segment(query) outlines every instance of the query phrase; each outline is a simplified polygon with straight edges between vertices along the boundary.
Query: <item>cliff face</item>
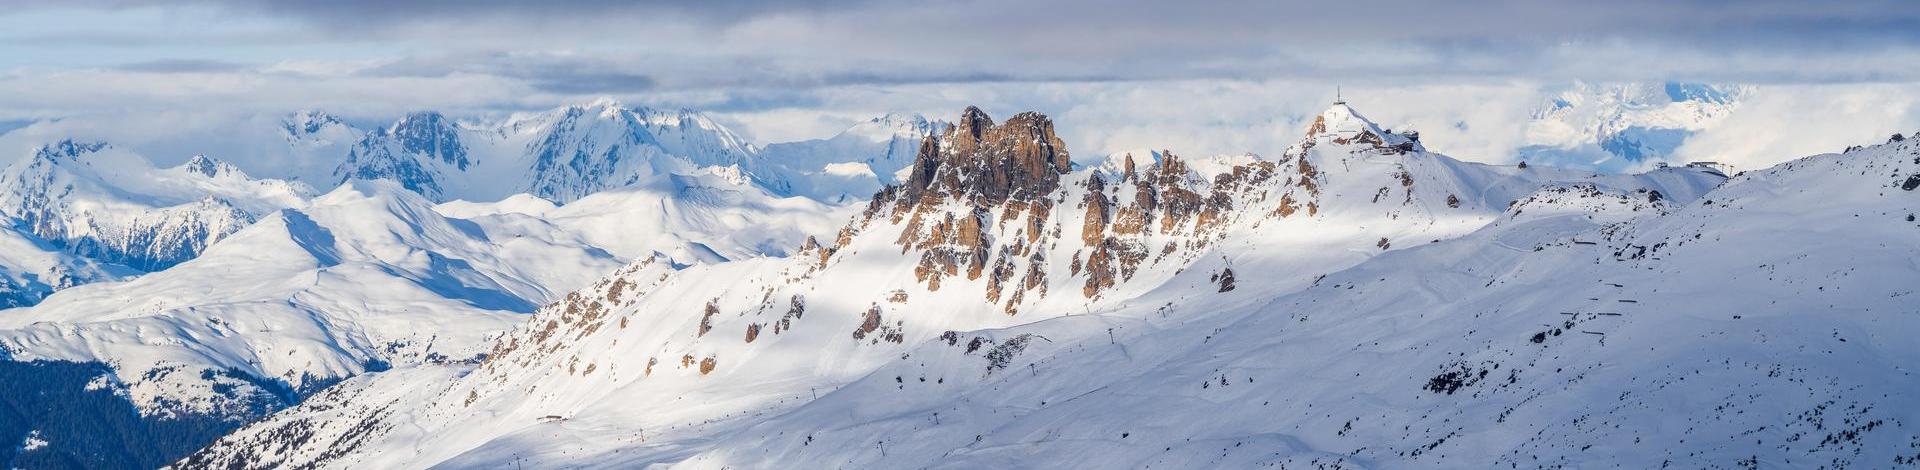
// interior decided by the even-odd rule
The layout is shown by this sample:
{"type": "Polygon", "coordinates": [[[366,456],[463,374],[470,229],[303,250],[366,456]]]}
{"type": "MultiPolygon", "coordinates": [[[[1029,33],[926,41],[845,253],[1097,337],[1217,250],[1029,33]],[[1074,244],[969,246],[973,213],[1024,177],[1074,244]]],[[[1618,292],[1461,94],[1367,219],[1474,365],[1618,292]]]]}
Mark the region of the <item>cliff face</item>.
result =
{"type": "Polygon", "coordinates": [[[953,277],[985,281],[981,295],[1009,315],[1017,314],[1024,304],[1048,293],[1049,274],[1064,270],[1064,279],[1085,275],[1084,281],[1074,281],[1083,298],[1095,298],[1105,290],[1132,277],[1143,264],[1183,264],[1214,239],[1239,206],[1263,204],[1268,183],[1277,173],[1275,163],[1255,160],[1226,164],[1207,177],[1170,152],[1156,152],[1144,169],[1128,155],[1123,169],[1096,169],[1074,174],[1068,151],[1046,116],[1027,111],[997,125],[979,108],[968,107],[948,132],[925,140],[905,184],[882,191],[848,233],[858,233],[877,219],[903,227],[895,243],[905,255],[919,254],[913,277],[930,290],[938,290],[953,277]],[[1071,201],[1073,213],[1056,214],[1056,206],[1071,201]]]}
{"type": "MultiPolygon", "coordinates": [[[[1016,256],[1029,260],[1023,285],[1039,289],[1044,279],[1044,255],[1031,249],[1045,234],[1045,223],[1051,213],[1062,176],[1071,170],[1070,156],[1064,143],[1058,138],[1048,117],[1032,112],[1021,113],[999,125],[977,107],[967,107],[958,123],[942,134],[925,139],[913,165],[911,175],[903,185],[890,187],[875,196],[859,224],[864,226],[883,214],[890,224],[906,223],[896,243],[904,253],[915,251],[921,253],[913,275],[930,290],[939,290],[943,278],[964,274],[969,281],[991,274],[985,297],[996,303],[1007,290],[1006,285],[1017,273],[1007,260],[1016,256]],[[1003,226],[1014,223],[1008,242],[1000,245],[1000,261],[988,270],[995,247],[990,225],[1003,226]]],[[[1008,313],[1016,311],[1010,303],[1008,313]]]]}
{"type": "Polygon", "coordinates": [[[1055,135],[1051,119],[1035,112],[1020,113],[998,126],[986,113],[975,107],[967,107],[957,124],[942,135],[925,139],[913,167],[913,172],[903,188],[901,203],[912,206],[930,197],[963,198],[976,206],[997,205],[1011,200],[1028,201],[1050,194],[1059,184],[1060,176],[1070,171],[1070,158],[1064,143],[1055,135]]]}
{"type": "MultiPolygon", "coordinates": [[[[1156,264],[1169,258],[1183,265],[1220,237],[1225,226],[1243,213],[1242,209],[1266,204],[1279,166],[1272,162],[1253,160],[1226,165],[1208,181],[1179,157],[1163,151],[1155,162],[1140,173],[1131,154],[1124,156],[1119,180],[1110,182],[1098,172],[1086,179],[1085,216],[1080,240],[1085,246],[1085,270],[1087,277],[1080,291],[1090,299],[1116,284],[1131,279],[1143,264],[1156,264]]],[[[1080,274],[1082,263],[1074,264],[1073,274],[1080,274]]],[[[1081,258],[1080,252],[1075,252],[1076,262],[1081,258]]]]}

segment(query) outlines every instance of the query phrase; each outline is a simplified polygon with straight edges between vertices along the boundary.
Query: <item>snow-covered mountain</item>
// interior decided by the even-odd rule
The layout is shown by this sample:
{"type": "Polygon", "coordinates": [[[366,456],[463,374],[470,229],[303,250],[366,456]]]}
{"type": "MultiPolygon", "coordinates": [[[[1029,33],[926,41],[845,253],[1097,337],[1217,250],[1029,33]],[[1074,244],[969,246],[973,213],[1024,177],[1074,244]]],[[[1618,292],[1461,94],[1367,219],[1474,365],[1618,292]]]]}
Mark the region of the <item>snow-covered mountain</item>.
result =
{"type": "Polygon", "coordinates": [[[789,145],[777,158],[794,160],[793,166],[766,155],[705,115],[689,110],[663,111],[602,100],[541,113],[525,113],[502,120],[456,119],[433,111],[408,114],[390,125],[365,131],[322,111],[299,111],[283,117],[274,131],[286,147],[266,149],[273,157],[242,157],[281,179],[254,178],[237,164],[200,155],[174,168],[155,168],[144,156],[101,142],[62,140],[39,146],[0,167],[0,221],[25,238],[8,236],[20,248],[0,265],[0,306],[28,305],[55,290],[89,281],[163,269],[193,258],[224,237],[279,209],[302,207],[316,192],[356,180],[390,180],[433,201],[498,201],[524,193],[567,204],[609,190],[622,193],[560,211],[554,215],[601,247],[632,257],[661,250],[686,263],[785,254],[807,235],[831,232],[831,217],[818,217],[844,204],[822,205],[801,196],[832,202],[872,194],[881,179],[846,172],[851,167],[898,169],[906,157],[888,156],[918,142],[937,125],[916,117],[893,116],[862,124],[833,139],[789,145]]]}
{"type": "Polygon", "coordinates": [[[924,138],[943,132],[948,123],[929,120],[921,115],[896,113],[874,118],[856,125],[830,138],[769,144],[761,152],[764,158],[787,169],[792,192],[828,202],[858,201],[864,200],[882,187],[899,182],[899,173],[911,164],[924,138]]]}
{"type": "Polygon", "coordinates": [[[441,114],[433,112],[420,112],[407,115],[388,128],[374,130],[354,145],[334,175],[343,182],[356,179],[369,180],[382,179],[394,181],[403,187],[432,199],[439,199],[445,191],[442,181],[467,170],[473,161],[453,122],[441,114]]]}
{"type": "MultiPolygon", "coordinates": [[[[1529,196],[1471,235],[1381,255],[1287,295],[1165,291],[1107,315],[1072,317],[930,342],[833,393],[728,428],[689,450],[649,442],[587,457],[516,449],[550,461],[628,465],[665,461],[684,468],[857,466],[894,468],[1071,467],[1252,468],[1492,467],[1885,468],[1913,466],[1920,410],[1912,406],[1915,311],[1911,300],[1920,225],[1911,219],[1920,208],[1920,144],[1899,141],[1843,154],[1815,156],[1737,177],[1692,201],[1585,185],[1551,187],[1529,196]]],[[[560,422],[550,432],[582,427],[560,422]]]]}
{"type": "MultiPolygon", "coordinates": [[[[1076,169],[1047,116],[1024,112],[1000,123],[971,107],[935,138],[924,141],[902,182],[882,190],[830,240],[808,240],[797,256],[684,266],[655,257],[636,262],[540,311],[492,345],[482,364],[408,367],[352,378],[301,405],[233,434],[179,463],[183,467],[361,467],[636,466],[667,462],[693,467],[927,467],[957,456],[986,466],[1080,466],[1093,456],[1136,467],[1151,462],[1130,456],[1162,451],[1159,445],[1108,453],[1131,427],[1165,432],[1156,441],[1206,437],[1192,428],[1213,418],[1203,412],[1136,422],[1135,400],[1166,399],[1237,422],[1260,416],[1244,402],[1112,388],[1114,407],[1073,398],[1135,376],[1129,371],[1158,365],[1150,376],[1212,391],[1209,350],[1238,347],[1213,343],[1235,319],[1258,316],[1280,324],[1234,331],[1237,338],[1285,335],[1298,315],[1266,312],[1271,304],[1324,291],[1347,270],[1455,245],[1495,246],[1518,253],[1532,245],[1455,241],[1553,214],[1610,223],[1693,203],[1725,178],[1717,172],[1681,167],[1634,175],[1466,163],[1426,151],[1416,138],[1386,132],[1342,103],[1323,112],[1298,144],[1277,156],[1180,157],[1164,151],[1117,154],[1102,164],[1076,169]],[[1135,348],[1120,341],[1166,331],[1170,347],[1135,348]],[[1029,462],[998,459],[1056,442],[1063,449],[1029,462]],[[1067,370],[1042,359],[1071,352],[1089,357],[1067,370]],[[1024,417],[1036,424],[1003,435],[998,426],[1024,417]],[[1103,437],[1057,434],[1051,429],[1098,428],[1103,437]]],[[[1342,323],[1340,309],[1323,320],[1358,334],[1405,334],[1394,320],[1342,323]]],[[[1376,301],[1403,307],[1447,292],[1406,289],[1376,301]]],[[[1179,455],[1204,456],[1230,441],[1181,442],[1179,455]]],[[[1261,446],[1300,442],[1277,429],[1252,435],[1261,446]]],[[[1263,366],[1312,368],[1330,361],[1287,358],[1263,366]]],[[[1359,354],[1338,363],[1397,370],[1359,354]]],[[[1311,356],[1291,343],[1259,350],[1311,356]]],[[[1209,467],[1205,459],[1180,458],[1171,467],[1209,467]]],[[[1310,383],[1267,377],[1271,384],[1310,383]]]]}
{"type": "Polygon", "coordinates": [[[305,185],[278,180],[252,178],[231,164],[201,155],[175,168],[155,168],[141,156],[98,142],[61,141],[39,147],[0,169],[0,219],[29,234],[64,250],[99,262],[123,265],[142,271],[160,270],[194,257],[214,243],[261,216],[283,208],[300,207],[313,191],[305,185]]]}
{"type": "Polygon", "coordinates": [[[1546,164],[1614,171],[1643,168],[1666,159],[1692,135],[1714,125],[1737,109],[1739,102],[1754,90],[1746,86],[1672,82],[1601,85],[1578,83],[1546,99],[1533,111],[1525,132],[1526,146],[1518,150],[1520,160],[1546,164]]]}
{"type": "Polygon", "coordinates": [[[354,153],[354,147],[362,141],[365,133],[340,118],[324,112],[313,110],[303,110],[288,114],[279,120],[278,136],[285,144],[284,164],[261,170],[287,180],[303,182],[311,186],[322,188],[332,188],[339,181],[334,175],[346,158],[354,153]]]}
{"type": "Polygon", "coordinates": [[[69,406],[98,411],[80,414],[0,414],[0,440],[32,440],[40,445],[0,453],[9,466],[154,467],[183,455],[228,430],[293,404],[346,377],[390,367],[475,360],[490,341],[537,307],[634,259],[655,257],[677,266],[788,254],[811,236],[830,235],[849,208],[774,193],[782,168],[760,166],[749,147],[697,113],[662,113],[604,103],[520,118],[498,128],[432,114],[416,113],[387,128],[364,134],[324,113],[295,113],[281,130],[293,158],[278,167],[305,181],[339,181],[338,188],[317,196],[304,183],[252,178],[233,164],[199,155],[174,168],[154,168],[141,156],[106,144],[65,141],[41,148],[0,172],[0,248],[0,307],[23,307],[0,313],[0,384],[42,384],[36,389],[5,387],[19,402],[0,405],[43,411],[69,406]],[[426,195],[505,194],[517,187],[571,201],[561,206],[526,192],[494,202],[453,201],[436,206],[426,195]],[[340,166],[313,173],[328,152],[343,149],[340,166]],[[526,155],[551,164],[523,167],[526,155]]]}
{"type": "MultiPolygon", "coordinates": [[[[392,183],[356,181],[317,198],[308,207],[276,211],[213,246],[202,256],[173,267],[120,282],[101,282],[59,291],[34,308],[0,314],[0,348],[9,362],[60,361],[108,365],[87,389],[121,397],[144,423],[200,422],[178,440],[204,442],[224,431],[286,406],[345,377],[394,366],[478,360],[488,340],[538,306],[620,265],[610,253],[572,239],[546,237],[563,231],[524,224],[498,225],[441,216],[427,200],[392,183]]],[[[83,415],[29,420],[54,452],[119,454],[85,450],[97,442],[83,415]]],[[[36,375],[22,372],[9,379],[30,380],[36,375]]]]}
{"type": "MultiPolygon", "coordinates": [[[[263,180],[204,156],[168,169],[110,145],[66,141],[41,147],[0,173],[0,220],[0,257],[0,296],[40,305],[0,312],[0,442],[0,463],[12,466],[235,468],[618,467],[1284,467],[1897,466],[1919,461],[1906,342],[1920,202],[1920,145],[1903,139],[1737,175],[1710,164],[1661,166],[1639,174],[1469,163],[1428,151],[1417,135],[1392,133],[1341,102],[1314,118],[1297,144],[1271,155],[1186,156],[1144,149],[1075,162],[1048,116],[1025,112],[1000,121],[969,107],[951,124],[898,114],[868,121],[833,138],[755,148],[697,112],[650,110],[604,101],[493,121],[419,112],[370,132],[316,111],[289,115],[281,132],[299,158],[263,180]],[[320,195],[291,180],[345,183],[320,195]]],[[[1540,121],[1591,123],[1651,162],[1661,147],[1630,130],[1710,125],[1713,106],[1733,106],[1741,91],[1678,85],[1658,107],[1649,89],[1567,100],[1540,121]]]]}
{"type": "MultiPolygon", "coordinates": [[[[517,114],[503,120],[460,120],[432,111],[414,112],[385,127],[368,131],[350,148],[331,176],[336,182],[352,179],[387,179],[434,200],[496,201],[517,193],[528,193],[564,204],[603,190],[663,181],[677,174],[711,173],[720,168],[730,168],[742,184],[750,182],[776,192],[783,184],[754,159],[756,149],[701,113],[685,109],[670,111],[628,106],[609,99],[588,104],[567,106],[549,112],[517,114]]],[[[289,121],[289,129],[300,127],[289,121]]]]}
{"type": "Polygon", "coordinates": [[[728,174],[674,175],[666,179],[598,192],[559,207],[544,199],[524,194],[493,203],[451,201],[437,206],[441,212],[458,217],[491,221],[500,225],[537,224],[554,228],[593,246],[606,250],[623,260],[635,260],[659,253],[679,264],[710,263],[766,256],[788,256],[808,237],[834,233],[837,221],[854,208],[846,206],[830,206],[805,197],[775,197],[753,186],[741,185],[728,174]]]}
{"type": "Polygon", "coordinates": [[[10,227],[0,227],[0,310],[36,304],[52,292],[77,285],[135,275],[136,271],[126,267],[102,263],[66,252],[51,243],[10,227]]]}
{"type": "Polygon", "coordinates": [[[333,175],[335,179],[389,179],[435,200],[494,201],[518,193],[528,193],[563,204],[606,190],[633,186],[668,186],[676,176],[717,174],[776,196],[803,196],[830,202],[865,197],[891,178],[876,176],[875,167],[891,172],[905,165],[912,150],[937,125],[917,117],[889,116],[858,125],[831,139],[778,144],[763,152],[708,116],[688,109],[668,110],[628,106],[605,98],[588,104],[568,106],[547,112],[518,114],[500,121],[456,120],[434,112],[413,113],[385,128],[370,131],[350,149],[333,175]]]}

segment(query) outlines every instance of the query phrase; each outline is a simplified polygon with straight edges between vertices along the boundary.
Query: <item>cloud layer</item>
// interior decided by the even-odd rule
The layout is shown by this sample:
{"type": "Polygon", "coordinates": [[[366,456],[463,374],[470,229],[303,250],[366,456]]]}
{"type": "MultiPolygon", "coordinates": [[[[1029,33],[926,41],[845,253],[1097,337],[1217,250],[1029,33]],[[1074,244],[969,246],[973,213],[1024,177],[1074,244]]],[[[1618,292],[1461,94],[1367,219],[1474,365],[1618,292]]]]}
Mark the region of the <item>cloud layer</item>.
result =
{"type": "Polygon", "coordinates": [[[1003,113],[1030,108],[1054,114],[1082,154],[1148,146],[1195,153],[1272,152],[1292,141],[1301,118],[1320,109],[1333,86],[1346,86],[1376,118],[1421,129],[1432,146],[1468,158],[1502,161],[1523,136],[1518,127],[1546,90],[1572,82],[1688,80],[1753,83],[1767,88],[1752,107],[1779,110],[1782,116],[1739,118],[1683,149],[1691,157],[1821,149],[1846,142],[1753,134],[1785,128],[1794,116],[1820,116],[1847,139],[1915,125],[1911,103],[1920,72],[1920,9],[1903,0],[1796,2],[1504,0],[1328,2],[1234,0],[1191,2],[1061,0],[745,2],[429,0],[415,2],[244,0],[22,0],[0,14],[0,123],[52,119],[110,121],[132,115],[187,112],[265,115],[312,107],[375,121],[418,108],[495,115],[614,95],[635,103],[708,109],[763,142],[815,137],[881,111],[915,111],[939,117],[970,103],[1003,113]]]}

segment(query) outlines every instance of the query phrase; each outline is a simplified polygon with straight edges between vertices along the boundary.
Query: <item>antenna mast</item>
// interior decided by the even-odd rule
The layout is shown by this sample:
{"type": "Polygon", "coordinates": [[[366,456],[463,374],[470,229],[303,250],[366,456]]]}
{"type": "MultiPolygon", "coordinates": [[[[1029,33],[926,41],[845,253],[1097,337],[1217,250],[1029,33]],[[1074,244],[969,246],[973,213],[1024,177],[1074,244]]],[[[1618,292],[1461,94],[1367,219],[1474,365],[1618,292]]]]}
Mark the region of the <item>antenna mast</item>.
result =
{"type": "Polygon", "coordinates": [[[1336,100],[1334,104],[1346,104],[1342,96],[1340,87],[1336,85],[1336,100]]]}

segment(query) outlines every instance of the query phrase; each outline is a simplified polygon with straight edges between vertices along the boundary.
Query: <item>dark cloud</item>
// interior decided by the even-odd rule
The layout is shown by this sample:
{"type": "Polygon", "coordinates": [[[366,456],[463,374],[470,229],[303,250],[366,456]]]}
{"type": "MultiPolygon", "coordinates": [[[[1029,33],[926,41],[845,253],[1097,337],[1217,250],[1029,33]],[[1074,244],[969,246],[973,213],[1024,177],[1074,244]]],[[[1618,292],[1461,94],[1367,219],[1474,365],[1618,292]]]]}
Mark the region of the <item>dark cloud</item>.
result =
{"type": "Polygon", "coordinates": [[[842,63],[820,63],[797,66],[772,57],[714,57],[607,54],[569,54],[486,52],[405,57],[359,71],[358,76],[436,78],[462,74],[486,75],[517,79],[543,92],[576,95],[615,95],[664,90],[702,90],[735,89],[770,90],[805,89],[845,86],[883,86],[890,85],[1035,82],[1100,82],[1143,79],[1148,75],[1121,76],[1086,72],[1060,72],[1029,70],[1018,73],[971,69],[980,66],[879,60],[842,63]]]}
{"type": "MultiPolygon", "coordinates": [[[[1047,37],[1080,44],[1115,43],[1131,46],[1217,44],[1233,39],[1349,40],[1354,39],[1560,37],[1569,35],[1664,34],[1694,37],[1713,36],[1732,41],[1768,40],[1777,38],[1920,37],[1920,9],[1907,0],[1853,0],[1822,2],[1791,0],[1625,0],[1603,1],[1579,0],[1374,0],[1358,3],[1321,0],[1221,0],[1193,2],[1146,0],[980,0],[940,2],[859,0],[782,1],[778,0],[698,1],[668,0],[330,0],[17,0],[9,4],[15,11],[42,8],[210,7],[238,13],[288,19],[349,30],[428,23],[496,19],[527,21],[630,21],[648,18],[703,19],[722,25],[785,15],[885,19],[866,31],[974,32],[967,36],[920,38],[985,43],[1008,37],[1047,37]]],[[[880,39],[913,41],[913,36],[895,35],[880,39]]]]}
{"type": "Polygon", "coordinates": [[[643,0],[557,0],[535,1],[512,0],[195,0],[17,0],[15,8],[95,8],[99,9],[211,7],[238,13],[301,20],[334,28],[357,30],[373,27],[472,20],[482,18],[508,18],[536,21],[540,20],[655,15],[670,15],[727,22],[760,15],[842,8],[867,3],[867,0],[836,0],[796,2],[773,0],[713,1],[643,0]]]}
{"type": "MultiPolygon", "coordinates": [[[[184,18],[253,25],[233,30],[144,33],[96,29],[0,39],[35,45],[134,49],[168,41],[188,55],[218,57],[221,45],[255,49],[229,58],[271,68],[283,44],[323,50],[291,61],[338,61],[357,78],[495,77],[535,92],[557,95],[629,94],[725,90],[736,92],[859,86],[1045,82],[1103,82],[1202,79],[1300,79],[1387,83],[1524,79],[1618,81],[1674,79],[1749,82],[1920,81],[1920,10],[1909,0],[1792,1],[1752,0],[1731,4],[1715,0],[1372,0],[1358,3],[1323,0],[1222,0],[1191,2],[1139,0],[772,1],[566,0],[538,2],[507,0],[13,0],[10,12],[46,9],[195,10],[184,18]],[[258,52],[269,41],[275,53],[258,52]]],[[[159,59],[124,64],[119,69],[142,72],[246,72],[247,66],[215,59],[159,59]]]]}
{"type": "Polygon", "coordinates": [[[552,93],[580,95],[606,95],[639,93],[654,89],[658,83],[653,78],[645,75],[620,73],[600,73],[602,74],[545,75],[529,79],[529,84],[539,90],[552,93]]]}

